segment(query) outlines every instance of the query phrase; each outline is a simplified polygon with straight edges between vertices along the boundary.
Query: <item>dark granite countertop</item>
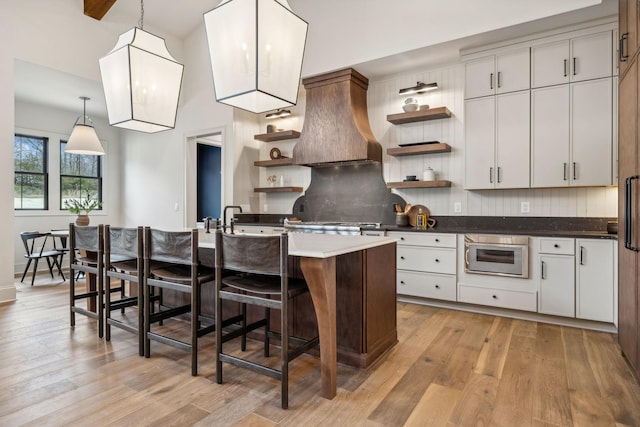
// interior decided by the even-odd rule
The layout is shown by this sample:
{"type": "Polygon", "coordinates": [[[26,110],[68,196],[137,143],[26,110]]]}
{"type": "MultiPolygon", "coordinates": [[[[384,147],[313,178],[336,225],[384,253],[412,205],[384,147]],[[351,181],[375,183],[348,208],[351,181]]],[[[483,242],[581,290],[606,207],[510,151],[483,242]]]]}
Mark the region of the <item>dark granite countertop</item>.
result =
{"type": "MultiPolygon", "coordinates": [[[[616,218],[605,218],[583,217],[574,218],[568,217],[499,217],[477,216],[435,216],[437,223],[433,229],[425,230],[418,230],[412,227],[401,227],[394,225],[383,224],[382,228],[388,231],[439,233],[446,233],[509,234],[548,237],[584,238],[617,239],[617,234],[607,234],[607,222],[616,221],[616,218]]],[[[287,214],[236,214],[236,224],[271,227],[282,227],[284,219],[291,216],[287,214]]]]}

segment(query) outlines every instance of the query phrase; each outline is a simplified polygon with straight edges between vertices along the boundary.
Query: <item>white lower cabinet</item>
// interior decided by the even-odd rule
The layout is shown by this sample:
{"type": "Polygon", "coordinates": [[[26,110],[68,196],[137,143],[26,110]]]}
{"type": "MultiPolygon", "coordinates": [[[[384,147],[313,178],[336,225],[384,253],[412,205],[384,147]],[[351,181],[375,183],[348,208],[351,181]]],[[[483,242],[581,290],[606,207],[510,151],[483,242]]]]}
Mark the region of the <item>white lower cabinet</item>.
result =
{"type": "Polygon", "coordinates": [[[614,241],[610,240],[588,239],[576,239],[576,318],[607,322],[614,322],[614,241]]]}
{"type": "Polygon", "coordinates": [[[513,290],[490,288],[460,284],[458,299],[463,302],[511,309],[529,311],[536,311],[536,292],[519,291],[513,290]]]}
{"type": "Polygon", "coordinates": [[[444,300],[456,301],[456,234],[445,234],[410,232],[389,232],[388,236],[397,238],[397,294],[444,300]]]}
{"type": "Polygon", "coordinates": [[[539,277],[538,312],[545,314],[568,317],[575,317],[575,274],[574,239],[539,238],[538,242],[539,262],[539,277]]]}

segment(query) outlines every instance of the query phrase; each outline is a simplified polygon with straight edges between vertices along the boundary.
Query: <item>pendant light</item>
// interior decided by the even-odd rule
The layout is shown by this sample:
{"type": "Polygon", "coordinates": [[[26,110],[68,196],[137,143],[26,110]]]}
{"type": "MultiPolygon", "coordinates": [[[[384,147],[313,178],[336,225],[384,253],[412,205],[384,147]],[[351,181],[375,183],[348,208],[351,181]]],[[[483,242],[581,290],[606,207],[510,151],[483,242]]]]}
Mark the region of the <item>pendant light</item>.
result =
{"type": "Polygon", "coordinates": [[[87,155],[104,155],[105,153],[103,148],[94,129],[92,120],[86,115],[86,101],[91,99],[85,96],[79,98],[83,100],[83,115],[76,120],[71,135],[68,140],[65,147],[65,153],[87,155]],[[79,123],[81,118],[83,123],[79,123]],[[86,124],[88,120],[91,124],[86,124]]]}
{"type": "Polygon", "coordinates": [[[216,100],[222,103],[256,113],[261,113],[295,105],[297,99],[308,24],[292,12],[287,0],[222,0],[219,5],[204,15],[216,100]]]}
{"type": "Polygon", "coordinates": [[[99,60],[110,125],[149,133],[153,133],[174,128],[183,73],[183,66],[172,57],[166,46],[165,40],[143,30],[144,4],[141,0],[141,17],[138,26],[120,35],[115,47],[105,56],[99,60]]]}

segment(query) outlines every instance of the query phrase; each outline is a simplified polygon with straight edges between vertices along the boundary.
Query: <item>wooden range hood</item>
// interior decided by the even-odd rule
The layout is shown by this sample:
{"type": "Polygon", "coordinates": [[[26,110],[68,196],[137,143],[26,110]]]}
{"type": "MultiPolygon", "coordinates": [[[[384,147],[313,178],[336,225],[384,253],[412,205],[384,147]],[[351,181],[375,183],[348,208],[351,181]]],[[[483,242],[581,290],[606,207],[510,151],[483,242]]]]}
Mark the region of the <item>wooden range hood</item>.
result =
{"type": "Polygon", "coordinates": [[[293,149],[292,160],[294,164],[312,166],[326,166],[361,163],[382,162],[382,146],[374,137],[370,127],[367,109],[367,97],[368,79],[353,69],[350,68],[302,79],[306,92],[306,107],[304,124],[299,140],[293,149]]]}

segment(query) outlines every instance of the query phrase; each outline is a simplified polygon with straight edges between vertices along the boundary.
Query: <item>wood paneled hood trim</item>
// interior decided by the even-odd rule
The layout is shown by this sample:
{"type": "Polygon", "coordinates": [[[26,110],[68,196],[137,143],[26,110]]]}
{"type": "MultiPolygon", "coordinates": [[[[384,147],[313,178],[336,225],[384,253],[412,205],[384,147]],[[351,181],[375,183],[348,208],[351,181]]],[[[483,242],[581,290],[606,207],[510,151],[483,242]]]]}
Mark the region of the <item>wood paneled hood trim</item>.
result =
{"type": "Polygon", "coordinates": [[[292,158],[294,164],[313,166],[326,166],[340,164],[349,164],[365,162],[382,162],[382,147],[373,135],[369,122],[367,107],[367,97],[368,79],[353,69],[346,69],[303,79],[303,84],[306,90],[306,107],[304,124],[298,143],[294,146],[292,158]]]}

